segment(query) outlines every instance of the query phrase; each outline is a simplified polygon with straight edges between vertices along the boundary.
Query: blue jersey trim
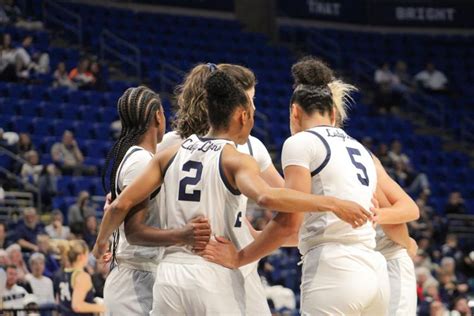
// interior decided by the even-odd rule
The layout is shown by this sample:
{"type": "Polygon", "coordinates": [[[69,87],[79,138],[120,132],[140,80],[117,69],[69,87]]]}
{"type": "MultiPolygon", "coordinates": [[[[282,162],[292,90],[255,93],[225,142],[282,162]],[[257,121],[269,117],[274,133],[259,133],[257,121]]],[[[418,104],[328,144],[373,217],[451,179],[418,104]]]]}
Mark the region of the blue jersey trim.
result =
{"type": "Polygon", "coordinates": [[[232,187],[229,182],[225,175],[222,165],[222,156],[223,150],[222,150],[219,157],[219,173],[222,180],[228,191],[235,195],[240,195],[241,193],[239,190],[232,187]]]}
{"type": "Polygon", "coordinates": [[[329,145],[327,141],[318,133],[314,131],[308,130],[306,132],[310,133],[316,136],[321,140],[324,145],[326,149],[326,156],[324,160],[318,168],[317,168],[311,172],[311,176],[313,177],[321,172],[328,163],[331,157],[331,150],[329,145]]]}
{"type": "MultiPolygon", "coordinates": [[[[120,167],[116,175],[116,181],[118,182],[118,177],[120,174],[122,170],[123,166],[128,159],[129,158],[130,158],[132,154],[138,151],[143,150],[142,148],[135,148],[127,154],[123,159],[121,163],[120,167]]],[[[113,185],[117,187],[116,188],[117,194],[120,194],[122,192],[118,186],[118,184],[119,183],[113,185]]]]}
{"type": "Polygon", "coordinates": [[[248,147],[249,151],[249,154],[253,157],[254,157],[253,153],[253,149],[251,144],[250,137],[247,142],[248,147]]]}

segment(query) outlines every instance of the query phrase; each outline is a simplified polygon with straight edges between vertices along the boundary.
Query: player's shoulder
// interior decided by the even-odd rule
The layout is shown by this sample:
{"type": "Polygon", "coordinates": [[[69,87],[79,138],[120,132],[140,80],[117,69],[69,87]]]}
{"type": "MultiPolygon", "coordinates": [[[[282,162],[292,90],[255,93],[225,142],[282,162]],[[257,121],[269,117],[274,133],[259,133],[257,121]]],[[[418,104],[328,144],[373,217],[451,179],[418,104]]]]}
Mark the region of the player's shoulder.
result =
{"type": "Polygon", "coordinates": [[[306,130],[294,134],[285,140],[284,145],[284,147],[291,146],[299,145],[303,146],[308,144],[309,141],[313,140],[314,136],[311,135],[310,130],[306,130]]]}
{"type": "Polygon", "coordinates": [[[159,152],[176,145],[182,143],[184,139],[175,131],[171,131],[171,132],[166,133],[163,137],[162,141],[158,144],[157,145],[157,152],[159,152]]]}

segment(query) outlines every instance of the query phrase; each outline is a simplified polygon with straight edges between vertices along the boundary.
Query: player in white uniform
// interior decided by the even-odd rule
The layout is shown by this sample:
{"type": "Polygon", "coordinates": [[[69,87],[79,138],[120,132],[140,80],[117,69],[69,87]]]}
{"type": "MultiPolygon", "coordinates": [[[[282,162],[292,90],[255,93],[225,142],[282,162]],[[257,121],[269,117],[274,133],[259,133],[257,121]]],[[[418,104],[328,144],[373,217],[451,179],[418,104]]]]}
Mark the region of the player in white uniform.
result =
{"type": "MultiPolygon", "coordinates": [[[[284,189],[270,188],[262,178],[258,166],[252,157],[238,152],[233,145],[245,143],[253,126],[253,117],[254,109],[252,99],[227,75],[221,71],[215,71],[207,81],[206,85],[211,129],[207,135],[218,140],[197,141],[197,136],[191,136],[180,146],[157,153],[142,175],[126,188],[110,206],[109,211],[112,227],[117,226],[125,218],[132,207],[140,202],[164,182],[163,190],[166,195],[166,207],[173,211],[167,211],[167,225],[181,227],[186,219],[198,215],[207,215],[213,229],[236,242],[232,229],[241,220],[240,205],[241,199],[234,195],[242,193],[256,201],[262,207],[288,212],[332,212],[352,225],[366,221],[370,215],[357,203],[284,189]]],[[[240,270],[230,270],[208,262],[183,247],[171,247],[165,253],[162,264],[158,265],[157,280],[154,293],[154,314],[183,314],[202,315],[211,314],[216,315],[245,314],[245,297],[243,279],[240,270]]],[[[108,235],[106,230],[102,237],[108,235]]]]}
{"type": "MultiPolygon", "coordinates": [[[[153,247],[143,247],[149,245],[160,246],[189,241],[195,230],[188,226],[180,231],[165,231],[157,228],[161,226],[159,220],[157,189],[125,222],[120,225],[116,239],[119,245],[114,245],[115,257],[117,265],[108,276],[104,288],[104,299],[108,315],[147,315],[151,309],[153,295],[152,291],[158,262],[165,248],[153,247]],[[125,227],[130,222],[143,219],[147,227],[138,234],[127,234],[125,227]],[[155,237],[152,244],[142,243],[144,246],[131,245],[128,241],[143,238],[143,235],[155,237]]],[[[110,183],[115,183],[111,189],[112,199],[116,196],[140,174],[153,157],[157,141],[162,138],[165,124],[165,120],[159,96],[145,87],[129,88],[118,101],[118,110],[123,129],[119,139],[109,154],[108,161],[114,158],[111,174],[110,183]]],[[[106,220],[101,225],[107,225],[106,220]]]]}
{"type": "MultiPolygon", "coordinates": [[[[419,210],[415,202],[403,190],[396,182],[391,179],[378,159],[373,156],[377,172],[377,186],[376,201],[382,208],[376,207],[375,221],[379,224],[376,227],[376,249],[386,258],[390,285],[389,316],[415,316],[417,302],[415,269],[411,257],[415,256],[417,249],[416,241],[409,237],[408,229],[405,223],[419,218],[419,210]]],[[[336,126],[341,127],[347,118],[347,108],[348,104],[344,98],[355,88],[340,81],[334,81],[330,84],[337,113],[336,126]]]]}
{"type": "MultiPolygon", "coordinates": [[[[157,147],[158,152],[179,144],[192,134],[205,134],[209,129],[206,100],[201,96],[204,96],[204,83],[213,71],[218,69],[227,73],[245,90],[249,92],[255,88],[256,82],[255,76],[251,70],[243,66],[228,64],[201,64],[194,67],[187,76],[177,92],[178,108],[174,122],[175,131],[165,134],[162,141],[157,147]]],[[[257,271],[258,261],[241,268],[245,281],[247,315],[270,315],[270,310],[268,306],[263,286],[257,271]]],[[[254,157],[266,182],[272,187],[283,187],[284,183],[283,179],[274,166],[268,151],[260,140],[250,135],[248,141],[242,145],[237,145],[237,150],[242,153],[248,154],[254,157]]],[[[237,239],[239,250],[254,241],[247,224],[232,228],[237,239]]],[[[246,212],[247,198],[241,194],[242,203],[241,205],[242,217],[245,220],[246,212]]],[[[287,226],[279,226],[276,233],[283,236],[291,233],[287,226]]],[[[288,217],[288,214],[282,214],[278,217],[288,217]]]]}

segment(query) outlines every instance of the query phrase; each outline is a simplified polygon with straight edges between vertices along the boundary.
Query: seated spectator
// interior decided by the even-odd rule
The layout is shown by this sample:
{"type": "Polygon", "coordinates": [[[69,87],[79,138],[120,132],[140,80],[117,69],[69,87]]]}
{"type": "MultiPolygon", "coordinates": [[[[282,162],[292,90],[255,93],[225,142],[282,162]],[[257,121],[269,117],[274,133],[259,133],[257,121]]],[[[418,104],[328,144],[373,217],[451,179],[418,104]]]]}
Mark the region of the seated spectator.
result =
{"type": "Polygon", "coordinates": [[[45,234],[44,225],[40,222],[35,208],[31,207],[23,209],[23,221],[19,223],[16,230],[17,234],[16,233],[17,242],[22,248],[23,251],[28,252],[38,252],[37,240],[38,234],[45,234]]]}
{"type": "Polygon", "coordinates": [[[70,235],[70,229],[68,226],[64,226],[63,224],[64,218],[63,220],[63,215],[61,211],[56,209],[57,210],[53,210],[52,214],[53,218],[51,224],[47,225],[45,228],[45,230],[50,237],[50,238],[55,239],[69,239],[70,235]]]}
{"type": "Polygon", "coordinates": [[[396,181],[410,194],[415,195],[421,192],[430,193],[430,184],[427,177],[425,173],[418,173],[412,168],[411,163],[409,158],[406,154],[402,152],[402,144],[397,139],[392,142],[390,153],[388,154],[394,166],[394,172],[393,174],[396,181]]]}
{"type": "Polygon", "coordinates": [[[462,252],[459,248],[457,236],[454,234],[448,234],[446,237],[446,242],[442,245],[441,250],[441,254],[443,255],[441,256],[454,258],[459,264],[462,260],[463,256],[462,252]]]}
{"type": "Polygon", "coordinates": [[[104,91],[106,89],[104,79],[103,79],[101,67],[99,63],[97,62],[93,62],[91,65],[91,72],[93,76],[95,79],[92,86],[92,89],[100,91],[104,91]]]}
{"type": "Polygon", "coordinates": [[[13,82],[17,81],[16,64],[16,49],[12,47],[12,42],[10,34],[4,34],[3,37],[2,46],[0,52],[0,81],[6,81],[13,82]]]}
{"type": "Polygon", "coordinates": [[[94,245],[97,238],[98,228],[97,219],[95,215],[90,215],[86,217],[85,228],[83,236],[83,238],[86,242],[91,250],[92,250],[94,245]]]}
{"type": "Polygon", "coordinates": [[[37,298],[37,301],[40,306],[47,304],[54,304],[55,302],[53,290],[53,284],[51,279],[43,275],[45,268],[45,258],[43,254],[39,253],[35,253],[30,256],[29,261],[30,268],[33,273],[26,275],[26,280],[30,283],[33,293],[37,298]]]}
{"type": "Polygon", "coordinates": [[[11,259],[10,261],[9,255],[7,251],[3,249],[0,249],[0,265],[1,267],[5,267],[11,264],[11,259]]]}
{"type": "Polygon", "coordinates": [[[82,234],[86,219],[90,216],[96,216],[96,210],[90,202],[90,194],[86,191],[81,191],[79,194],[75,204],[71,205],[68,210],[68,215],[69,227],[71,228],[71,232],[75,234],[82,234]]]}
{"type": "Polygon", "coordinates": [[[72,89],[76,89],[77,87],[69,77],[68,72],[67,74],[66,66],[64,62],[59,62],[57,68],[53,75],[54,78],[53,87],[67,87],[72,89]]]}
{"type": "Polygon", "coordinates": [[[32,20],[29,18],[24,16],[20,8],[16,5],[14,0],[2,0],[2,4],[0,7],[0,24],[7,25],[14,25],[15,27],[22,28],[29,30],[41,30],[45,27],[41,21],[32,20]]]}
{"type": "Polygon", "coordinates": [[[84,174],[88,175],[92,175],[96,173],[95,167],[83,165],[84,157],[76,141],[72,132],[67,130],[63,133],[62,142],[55,143],[52,147],[51,152],[52,159],[58,166],[63,174],[71,175],[80,175],[84,174]]]}
{"type": "Polygon", "coordinates": [[[19,139],[19,135],[15,132],[9,131],[5,132],[1,127],[0,130],[0,147],[3,147],[11,151],[15,152],[16,144],[18,143],[19,139]]]}
{"type": "Polygon", "coordinates": [[[16,59],[16,64],[17,76],[22,79],[30,79],[31,75],[41,74],[45,74],[49,73],[50,69],[49,62],[49,55],[46,53],[37,51],[33,45],[33,38],[31,35],[27,35],[23,40],[21,46],[17,48],[16,59]]]}
{"type": "Polygon", "coordinates": [[[415,77],[415,81],[427,92],[438,93],[447,92],[448,88],[448,80],[446,76],[440,71],[436,69],[434,64],[430,62],[426,64],[425,70],[418,73],[415,77]]]}
{"type": "Polygon", "coordinates": [[[377,90],[374,101],[381,114],[382,113],[386,113],[391,111],[392,107],[398,104],[398,101],[394,93],[394,87],[400,83],[399,79],[390,69],[390,65],[387,63],[383,63],[375,72],[374,77],[374,81],[377,87],[377,90]]]}
{"type": "Polygon", "coordinates": [[[90,65],[90,60],[84,57],[79,63],[77,67],[71,70],[69,74],[69,79],[80,89],[90,89],[94,85],[95,81],[94,75],[89,71],[90,65]]]}
{"type": "Polygon", "coordinates": [[[3,308],[8,309],[23,309],[24,305],[23,301],[25,297],[28,293],[26,289],[18,284],[19,279],[18,268],[14,265],[10,265],[6,267],[7,280],[6,278],[6,289],[2,296],[3,296],[3,308]]]}
{"type": "Polygon", "coordinates": [[[470,306],[469,306],[467,298],[464,296],[458,296],[454,301],[453,308],[451,312],[451,315],[453,316],[457,315],[462,316],[472,316],[472,311],[470,306]],[[455,311],[458,314],[454,314],[455,311]]]}
{"type": "Polygon", "coordinates": [[[31,152],[29,151],[35,150],[34,144],[32,142],[30,135],[26,133],[20,133],[19,136],[19,140],[17,144],[16,153],[17,154],[23,158],[26,159],[26,153],[31,152]]]}
{"type": "Polygon", "coordinates": [[[391,169],[393,167],[392,165],[392,161],[389,155],[389,149],[386,143],[380,143],[377,149],[376,155],[377,157],[385,168],[387,169],[391,169]]]}
{"type": "Polygon", "coordinates": [[[445,207],[445,214],[465,214],[466,212],[466,207],[463,199],[460,192],[456,191],[450,193],[448,201],[445,207]]]}
{"type": "Polygon", "coordinates": [[[28,182],[33,184],[37,184],[40,176],[43,170],[44,166],[40,164],[39,160],[39,156],[37,152],[33,150],[31,150],[25,154],[25,160],[29,163],[24,163],[22,166],[21,171],[20,173],[23,179],[24,180],[28,182]]]}
{"type": "Polygon", "coordinates": [[[44,256],[45,260],[45,269],[43,274],[48,277],[52,278],[55,272],[57,272],[60,267],[59,263],[53,250],[51,244],[51,240],[48,235],[38,235],[38,244],[39,252],[44,256]]]}
{"type": "Polygon", "coordinates": [[[9,256],[10,262],[10,263],[16,267],[17,271],[17,275],[19,280],[24,281],[25,277],[29,272],[29,271],[25,262],[24,261],[21,251],[21,247],[17,244],[11,244],[6,250],[9,256]]]}

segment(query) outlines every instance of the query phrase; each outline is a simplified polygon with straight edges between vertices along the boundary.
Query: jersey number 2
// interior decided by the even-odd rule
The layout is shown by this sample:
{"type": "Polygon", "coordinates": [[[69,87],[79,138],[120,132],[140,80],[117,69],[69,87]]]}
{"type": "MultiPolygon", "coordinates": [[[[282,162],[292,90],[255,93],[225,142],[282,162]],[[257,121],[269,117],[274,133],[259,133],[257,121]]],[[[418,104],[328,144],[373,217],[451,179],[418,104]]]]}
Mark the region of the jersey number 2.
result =
{"type": "Polygon", "coordinates": [[[201,179],[203,166],[201,162],[195,161],[190,160],[183,165],[182,170],[185,171],[190,172],[191,170],[195,170],[195,176],[191,176],[185,177],[180,181],[179,186],[179,195],[178,199],[182,201],[188,201],[199,202],[201,195],[201,190],[193,190],[192,193],[187,193],[186,190],[189,185],[193,186],[198,184],[201,179]]]}
{"type": "Polygon", "coordinates": [[[368,176],[366,167],[361,163],[355,160],[355,156],[361,156],[361,154],[359,150],[355,148],[347,147],[348,152],[353,165],[363,173],[363,176],[359,173],[357,173],[358,180],[359,180],[362,185],[367,186],[369,185],[369,178],[368,176]]]}

